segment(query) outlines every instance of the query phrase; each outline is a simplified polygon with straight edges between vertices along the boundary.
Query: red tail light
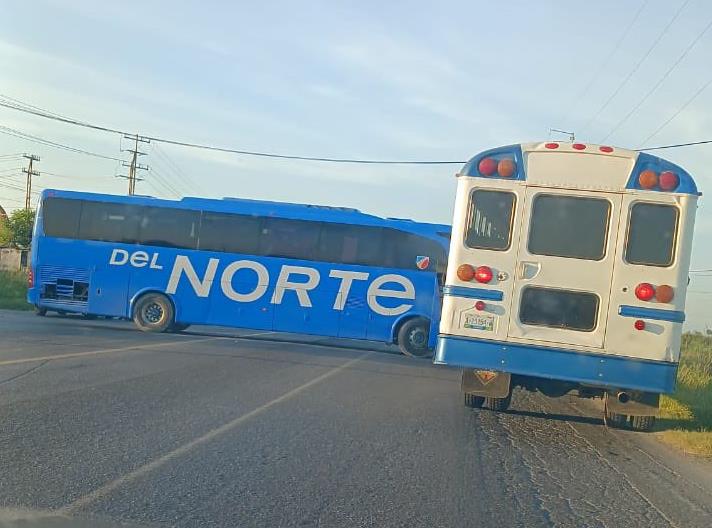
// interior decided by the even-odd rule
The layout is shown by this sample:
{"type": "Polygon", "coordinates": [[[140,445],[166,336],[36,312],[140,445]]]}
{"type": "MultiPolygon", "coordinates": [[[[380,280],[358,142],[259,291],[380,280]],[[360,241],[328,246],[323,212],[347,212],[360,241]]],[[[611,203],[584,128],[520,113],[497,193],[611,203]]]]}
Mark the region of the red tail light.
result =
{"type": "Polygon", "coordinates": [[[635,329],[640,331],[645,329],[646,325],[644,321],[642,320],[636,320],[634,323],[634,325],[635,329]]]}
{"type": "Polygon", "coordinates": [[[475,269],[474,277],[477,282],[484,283],[489,283],[493,277],[493,273],[491,268],[487,266],[480,266],[475,269]]]}
{"type": "Polygon", "coordinates": [[[497,160],[493,158],[483,158],[479,163],[478,168],[481,174],[486,176],[490,176],[494,175],[497,170],[498,164],[497,160]]]}
{"type": "Polygon", "coordinates": [[[484,301],[478,300],[475,304],[475,309],[479,311],[483,311],[486,307],[486,303],[484,301]]]}
{"type": "Polygon", "coordinates": [[[461,280],[466,282],[470,281],[474,278],[475,274],[475,270],[472,265],[467,264],[463,264],[458,267],[457,272],[457,277],[461,280]]]}
{"type": "Polygon", "coordinates": [[[678,175],[671,171],[665,171],[660,174],[659,179],[660,188],[665,191],[669,191],[674,190],[678,186],[679,182],[678,175]]]}
{"type": "Polygon", "coordinates": [[[652,299],[655,295],[655,289],[653,285],[649,283],[640,283],[635,289],[635,294],[637,298],[643,301],[648,301],[652,299]]]}
{"type": "Polygon", "coordinates": [[[34,276],[32,268],[29,268],[28,271],[27,278],[27,282],[28,288],[33,288],[34,286],[34,276]]]}

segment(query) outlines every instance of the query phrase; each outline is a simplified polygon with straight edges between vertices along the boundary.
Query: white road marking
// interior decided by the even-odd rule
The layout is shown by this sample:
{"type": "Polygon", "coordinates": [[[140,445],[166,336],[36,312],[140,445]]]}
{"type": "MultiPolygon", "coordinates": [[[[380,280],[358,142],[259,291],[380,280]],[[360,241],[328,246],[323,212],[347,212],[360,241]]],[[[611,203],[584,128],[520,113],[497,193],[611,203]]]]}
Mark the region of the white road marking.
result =
{"type": "Polygon", "coordinates": [[[57,511],[61,513],[72,513],[107,495],[116,489],[135,480],[177,458],[186,454],[197,447],[208,442],[279,404],[295,396],[330,377],[348,368],[357,362],[375,353],[370,351],[326,372],[270,401],[228,422],[185,444],[122,476],[81,497],[57,511]]]}
{"type": "Polygon", "coordinates": [[[181,345],[189,343],[194,343],[222,339],[226,339],[222,337],[208,337],[210,338],[195,339],[188,341],[181,340],[179,341],[173,340],[173,341],[149,344],[137,344],[123,347],[111,348],[82,352],[71,353],[27,358],[5,360],[0,362],[0,367],[5,366],[23,364],[44,361],[50,361],[62,359],[67,359],[80,357],[101,355],[116,352],[147,349],[164,347],[174,345],[181,345]]]}

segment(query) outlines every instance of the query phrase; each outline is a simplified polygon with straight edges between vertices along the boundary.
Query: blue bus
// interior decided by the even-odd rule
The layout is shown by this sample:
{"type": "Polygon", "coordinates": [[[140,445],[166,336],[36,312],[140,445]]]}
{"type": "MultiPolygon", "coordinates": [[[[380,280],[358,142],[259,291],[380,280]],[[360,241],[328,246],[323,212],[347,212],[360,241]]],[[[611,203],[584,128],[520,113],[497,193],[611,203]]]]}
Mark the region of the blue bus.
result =
{"type": "Polygon", "coordinates": [[[440,289],[446,268],[450,226],[371,216],[354,209],[230,198],[220,199],[184,198],[178,202],[141,196],[120,196],[45,189],[42,194],[33,236],[28,300],[42,316],[49,310],[132,319],[140,330],[153,332],[180,331],[192,324],[225,326],[396,343],[405,355],[429,356],[434,348],[441,307],[440,289]]]}

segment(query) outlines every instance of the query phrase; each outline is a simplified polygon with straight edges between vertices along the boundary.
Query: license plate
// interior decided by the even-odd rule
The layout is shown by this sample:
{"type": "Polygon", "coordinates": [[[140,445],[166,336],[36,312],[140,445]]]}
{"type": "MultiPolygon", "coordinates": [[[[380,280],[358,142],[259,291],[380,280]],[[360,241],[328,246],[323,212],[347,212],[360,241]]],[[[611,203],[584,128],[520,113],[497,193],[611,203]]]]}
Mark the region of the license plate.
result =
{"type": "Polygon", "coordinates": [[[471,314],[465,314],[464,327],[468,329],[480,330],[485,331],[494,331],[494,316],[487,315],[471,314]]]}

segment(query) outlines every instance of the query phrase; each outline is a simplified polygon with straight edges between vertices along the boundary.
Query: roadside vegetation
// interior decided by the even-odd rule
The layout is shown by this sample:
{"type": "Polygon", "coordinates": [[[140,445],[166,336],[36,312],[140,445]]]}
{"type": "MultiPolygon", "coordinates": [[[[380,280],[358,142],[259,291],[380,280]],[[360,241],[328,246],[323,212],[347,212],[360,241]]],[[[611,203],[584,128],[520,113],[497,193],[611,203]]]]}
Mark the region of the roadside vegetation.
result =
{"type": "Polygon", "coordinates": [[[688,453],[712,457],[712,336],[699,333],[685,333],[682,340],[681,361],[677,381],[677,389],[675,393],[661,398],[661,411],[659,423],[660,435],[663,441],[673,445],[688,453]]]}
{"type": "Polygon", "coordinates": [[[22,310],[29,310],[33,307],[26,302],[27,282],[26,272],[16,272],[0,271],[0,308],[22,310]]]}

